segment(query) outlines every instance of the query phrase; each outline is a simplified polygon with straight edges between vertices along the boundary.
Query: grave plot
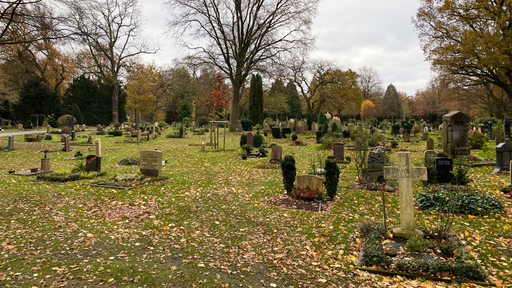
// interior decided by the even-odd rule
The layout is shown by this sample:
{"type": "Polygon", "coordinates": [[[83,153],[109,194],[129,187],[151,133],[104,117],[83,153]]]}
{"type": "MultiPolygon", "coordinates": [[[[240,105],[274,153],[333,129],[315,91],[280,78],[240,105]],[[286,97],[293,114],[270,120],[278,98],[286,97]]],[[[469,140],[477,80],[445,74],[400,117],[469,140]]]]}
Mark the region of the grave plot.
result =
{"type": "Polygon", "coordinates": [[[410,277],[420,277],[438,281],[472,282],[483,285],[489,285],[488,274],[479,263],[477,259],[466,246],[466,242],[452,231],[453,219],[453,214],[465,214],[474,216],[485,216],[503,213],[503,206],[498,199],[485,195],[477,193],[465,186],[440,185],[432,186],[429,191],[417,194],[416,200],[413,195],[412,180],[427,180],[427,169],[423,167],[412,167],[410,152],[398,152],[398,167],[385,166],[384,171],[384,179],[398,179],[399,185],[400,227],[389,229],[386,224],[386,214],[384,209],[384,223],[368,221],[361,224],[359,230],[361,241],[360,253],[357,262],[358,268],[366,271],[389,275],[398,275],[410,277]],[[437,214],[438,224],[431,227],[417,227],[414,212],[414,199],[421,210],[433,210],[432,215],[437,214]]]}

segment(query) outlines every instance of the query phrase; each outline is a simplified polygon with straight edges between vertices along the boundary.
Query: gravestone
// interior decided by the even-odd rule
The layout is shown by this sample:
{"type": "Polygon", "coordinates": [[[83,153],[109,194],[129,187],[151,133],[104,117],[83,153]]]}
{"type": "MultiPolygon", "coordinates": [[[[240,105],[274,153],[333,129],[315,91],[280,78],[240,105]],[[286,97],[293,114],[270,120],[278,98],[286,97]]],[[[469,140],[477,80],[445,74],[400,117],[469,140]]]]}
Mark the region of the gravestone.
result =
{"type": "Polygon", "coordinates": [[[8,143],[7,150],[10,151],[14,150],[14,144],[15,136],[9,136],[8,139],[8,143]]]}
{"type": "Polygon", "coordinates": [[[434,150],[435,146],[433,138],[428,138],[427,141],[427,150],[434,150]]]}
{"type": "Polygon", "coordinates": [[[428,177],[428,181],[432,183],[435,179],[436,175],[436,164],[437,152],[433,150],[426,150],[424,153],[424,164],[427,169],[428,177]]]}
{"type": "Polygon", "coordinates": [[[47,157],[47,153],[50,151],[46,149],[44,150],[40,151],[44,153],[43,159],[42,157],[41,160],[41,171],[46,172],[47,172],[51,171],[51,167],[50,158],[47,157]]]}
{"type": "Polygon", "coordinates": [[[89,135],[88,137],[87,144],[92,144],[92,136],[89,135]]]}
{"type": "Polygon", "coordinates": [[[253,132],[248,132],[246,135],[247,144],[253,146],[254,146],[254,136],[253,132]]]}
{"type": "Polygon", "coordinates": [[[498,144],[495,149],[496,157],[496,166],[493,172],[496,173],[509,170],[509,163],[512,158],[512,143],[510,127],[512,123],[512,119],[506,117],[503,122],[504,126],[505,138],[504,142],[498,144]]]}
{"type": "Polygon", "coordinates": [[[394,237],[404,238],[408,239],[414,237],[423,237],[423,232],[415,228],[414,205],[414,199],[412,189],[412,180],[427,180],[427,169],[424,167],[412,167],[410,152],[398,152],[398,166],[392,167],[387,165],[384,169],[384,179],[394,179],[399,181],[399,194],[400,216],[400,228],[394,228],[392,231],[394,237]]]}
{"type": "Polygon", "coordinates": [[[101,157],[99,157],[96,155],[89,155],[87,156],[86,157],[86,161],[84,169],[85,172],[95,172],[100,173],[101,171],[101,157]]]}
{"type": "Polygon", "coordinates": [[[162,168],[162,152],[157,150],[146,150],[140,152],[140,171],[144,176],[151,177],[160,177],[162,168]]]}
{"type": "Polygon", "coordinates": [[[380,182],[384,180],[384,176],[383,172],[387,159],[385,147],[379,146],[372,151],[368,154],[368,177],[370,181],[376,182],[380,182]]]}
{"type": "Polygon", "coordinates": [[[333,152],[335,159],[337,162],[341,162],[345,160],[344,153],[344,143],[340,142],[336,142],[338,143],[333,143],[333,152]]]}
{"type": "Polygon", "coordinates": [[[429,138],[429,133],[427,132],[423,132],[422,139],[424,141],[428,140],[429,138]]]}
{"type": "Polygon", "coordinates": [[[70,141],[70,137],[66,135],[63,139],[64,139],[64,146],[62,150],[62,151],[67,152],[71,151],[70,141]]]}
{"type": "Polygon", "coordinates": [[[468,126],[471,119],[469,116],[459,111],[452,111],[442,117],[443,121],[442,142],[443,147],[443,151],[448,155],[452,157],[463,155],[470,155],[470,150],[468,142],[468,126]]]}
{"type": "Polygon", "coordinates": [[[282,147],[277,145],[273,145],[271,151],[270,163],[276,164],[281,162],[282,158],[282,147]]]}
{"type": "Polygon", "coordinates": [[[435,162],[435,167],[437,182],[442,183],[449,183],[452,181],[453,177],[452,170],[453,172],[453,159],[452,159],[448,157],[436,157],[435,162]]]}
{"type": "Polygon", "coordinates": [[[99,156],[97,157],[102,157],[101,144],[101,143],[100,139],[96,139],[95,142],[95,153],[96,151],[95,155],[99,156]]]}
{"type": "Polygon", "coordinates": [[[296,181],[296,183],[297,189],[302,190],[312,190],[322,192],[324,191],[324,186],[323,184],[324,180],[322,177],[314,175],[307,174],[305,175],[301,175],[297,176],[296,181]]]}

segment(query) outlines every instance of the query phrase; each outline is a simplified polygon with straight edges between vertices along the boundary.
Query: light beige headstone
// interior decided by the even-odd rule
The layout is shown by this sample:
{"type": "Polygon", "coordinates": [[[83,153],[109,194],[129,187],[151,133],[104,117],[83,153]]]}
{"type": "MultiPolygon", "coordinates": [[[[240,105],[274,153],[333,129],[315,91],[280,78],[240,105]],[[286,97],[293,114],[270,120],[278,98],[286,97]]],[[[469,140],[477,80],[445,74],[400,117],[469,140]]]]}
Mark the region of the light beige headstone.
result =
{"type": "Polygon", "coordinates": [[[297,176],[296,181],[297,190],[298,189],[308,189],[323,192],[324,190],[323,182],[323,178],[315,175],[311,175],[307,174],[309,175],[301,175],[297,176]]]}

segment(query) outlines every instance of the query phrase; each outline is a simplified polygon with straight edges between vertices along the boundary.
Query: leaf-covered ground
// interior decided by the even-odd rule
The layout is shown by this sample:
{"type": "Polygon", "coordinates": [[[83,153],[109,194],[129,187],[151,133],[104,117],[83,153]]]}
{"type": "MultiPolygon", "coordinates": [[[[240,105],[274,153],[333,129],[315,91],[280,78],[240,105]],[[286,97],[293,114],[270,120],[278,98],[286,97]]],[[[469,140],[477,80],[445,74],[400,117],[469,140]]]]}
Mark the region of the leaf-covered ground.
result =
{"type": "MultiPolygon", "coordinates": [[[[257,169],[258,165],[266,162],[269,158],[241,160],[238,146],[239,134],[228,134],[225,151],[216,151],[209,147],[204,153],[198,145],[209,140],[209,135],[198,136],[190,135],[185,139],[167,139],[163,137],[140,144],[123,144],[115,137],[100,136],[103,148],[102,171],[107,173],[103,179],[110,179],[117,174],[138,172],[138,166],[122,166],[115,164],[125,158],[138,158],[140,150],[157,149],[162,150],[167,163],[163,169],[162,175],[173,179],[128,190],[93,187],[88,184],[99,179],[64,183],[34,182],[34,178],[7,174],[8,169],[20,170],[39,167],[42,154],[39,150],[46,148],[59,152],[49,153],[53,170],[70,170],[81,162],[66,160],[78,150],[84,155],[93,153],[94,147],[74,146],[75,152],[60,152],[63,144],[56,142],[25,143],[17,137],[14,152],[0,151],[0,287],[292,287],[477,287],[473,284],[439,283],[424,280],[381,276],[357,270],[355,266],[359,251],[358,224],[365,219],[382,220],[380,193],[358,189],[354,164],[342,165],[337,201],[324,213],[285,208],[268,202],[283,193],[280,169],[257,169]]],[[[508,174],[492,174],[493,166],[471,168],[472,188],[497,197],[506,204],[506,214],[490,217],[456,216],[453,231],[461,237],[499,286],[512,283],[512,241],[511,202],[498,189],[510,183],[508,174]]],[[[290,146],[291,140],[266,140],[283,146],[283,154],[296,156],[298,173],[305,173],[332,152],[318,150],[314,140],[302,138],[308,146],[290,146]]],[[[398,225],[397,193],[387,193],[387,205],[389,225],[398,225]]],[[[415,165],[421,164],[425,142],[413,143],[400,143],[400,147],[412,149],[415,165]]],[[[431,226],[437,223],[436,215],[426,212],[417,211],[418,225],[431,226]]],[[[485,150],[471,152],[484,158],[494,158],[494,144],[490,141],[485,150]]],[[[0,147],[7,147],[7,138],[0,138],[0,147]]],[[[389,156],[396,163],[396,149],[389,156]]],[[[346,155],[354,158],[354,153],[347,148],[346,155]]]]}

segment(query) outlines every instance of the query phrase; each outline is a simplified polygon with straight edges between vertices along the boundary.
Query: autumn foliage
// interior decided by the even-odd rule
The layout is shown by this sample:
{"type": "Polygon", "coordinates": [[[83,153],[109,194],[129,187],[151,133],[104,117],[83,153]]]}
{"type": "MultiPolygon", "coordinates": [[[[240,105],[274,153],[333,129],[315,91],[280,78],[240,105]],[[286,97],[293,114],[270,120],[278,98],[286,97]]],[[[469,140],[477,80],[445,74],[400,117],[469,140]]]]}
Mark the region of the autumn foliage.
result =
{"type": "Polygon", "coordinates": [[[226,115],[227,111],[231,98],[228,93],[228,88],[223,81],[222,73],[217,73],[212,81],[210,90],[207,94],[207,96],[204,101],[205,106],[209,107],[210,115],[210,119],[213,120],[224,119],[226,115]]]}

